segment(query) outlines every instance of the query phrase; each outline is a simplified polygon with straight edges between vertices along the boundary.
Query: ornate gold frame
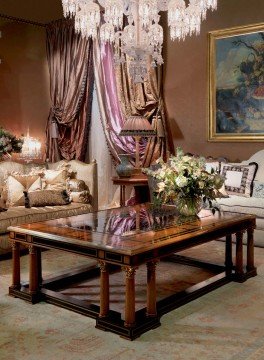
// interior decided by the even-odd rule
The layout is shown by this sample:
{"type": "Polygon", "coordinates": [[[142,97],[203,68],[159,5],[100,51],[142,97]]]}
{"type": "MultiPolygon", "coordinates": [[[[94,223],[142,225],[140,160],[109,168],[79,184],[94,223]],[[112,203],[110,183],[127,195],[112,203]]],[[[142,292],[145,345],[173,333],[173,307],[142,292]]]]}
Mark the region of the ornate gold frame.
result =
{"type": "Polygon", "coordinates": [[[208,33],[208,92],[209,90],[208,99],[208,141],[211,142],[264,142],[264,133],[240,133],[218,134],[216,132],[216,83],[215,72],[216,40],[226,38],[239,35],[244,35],[252,33],[263,32],[264,30],[264,23],[260,23],[258,24],[250,25],[226,29],[213,31],[208,33]]]}

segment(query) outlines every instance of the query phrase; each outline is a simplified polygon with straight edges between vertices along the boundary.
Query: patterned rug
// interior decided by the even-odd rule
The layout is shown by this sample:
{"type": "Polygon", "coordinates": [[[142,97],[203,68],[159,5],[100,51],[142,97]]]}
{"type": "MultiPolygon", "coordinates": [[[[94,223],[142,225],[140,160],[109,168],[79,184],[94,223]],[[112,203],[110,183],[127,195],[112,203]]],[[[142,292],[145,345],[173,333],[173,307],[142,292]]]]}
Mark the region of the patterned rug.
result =
{"type": "MultiPolygon", "coordinates": [[[[139,338],[132,342],[123,339],[114,334],[95,329],[95,320],[49,304],[43,303],[32,305],[21,300],[12,298],[7,295],[11,279],[11,260],[0,261],[0,360],[32,359],[55,360],[132,360],[176,360],[186,359],[201,360],[205,359],[226,360],[264,360],[264,281],[264,249],[256,248],[255,255],[259,275],[242,284],[230,283],[162,317],[160,327],[144,334],[139,338]]],[[[159,296],[163,296],[175,286],[180,289],[203,279],[209,274],[191,266],[188,271],[181,265],[169,268],[162,263],[158,266],[166,266],[160,273],[158,280],[159,296]]],[[[48,251],[43,253],[44,278],[52,277],[56,273],[87,264],[87,259],[77,256],[55,251],[48,251]]],[[[220,242],[212,242],[183,252],[185,255],[222,264],[224,256],[224,244],[220,242]]],[[[115,274],[111,281],[115,283],[111,306],[119,306],[123,292],[121,275],[115,274]]],[[[137,297],[139,308],[145,295],[140,283],[144,278],[144,271],[140,270],[138,275],[139,279],[137,297]]],[[[28,255],[22,258],[22,280],[27,282],[28,255]]],[[[83,289],[71,288],[77,297],[84,298],[83,289]]],[[[93,286],[92,301],[96,300],[99,289],[93,286]]]]}

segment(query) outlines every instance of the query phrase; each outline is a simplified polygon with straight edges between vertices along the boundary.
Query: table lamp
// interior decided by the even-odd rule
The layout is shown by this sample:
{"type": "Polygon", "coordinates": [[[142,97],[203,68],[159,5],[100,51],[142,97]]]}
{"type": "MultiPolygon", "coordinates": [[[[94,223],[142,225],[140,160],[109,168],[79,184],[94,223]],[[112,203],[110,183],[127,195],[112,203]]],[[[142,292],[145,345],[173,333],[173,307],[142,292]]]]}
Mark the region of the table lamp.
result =
{"type": "Polygon", "coordinates": [[[141,137],[149,137],[154,136],[157,134],[156,133],[146,117],[140,116],[130,116],[125,122],[119,135],[122,136],[132,136],[135,138],[136,148],[135,169],[134,173],[141,173],[140,166],[139,146],[139,142],[141,137]]]}

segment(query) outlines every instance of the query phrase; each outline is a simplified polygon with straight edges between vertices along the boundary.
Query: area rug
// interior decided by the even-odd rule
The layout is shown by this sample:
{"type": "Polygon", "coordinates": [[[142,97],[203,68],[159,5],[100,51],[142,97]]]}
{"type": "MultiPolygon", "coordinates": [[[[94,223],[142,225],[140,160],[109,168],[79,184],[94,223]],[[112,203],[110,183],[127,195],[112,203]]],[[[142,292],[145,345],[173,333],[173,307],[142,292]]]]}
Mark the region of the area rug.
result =
{"type": "MultiPolygon", "coordinates": [[[[26,359],[73,360],[120,360],[154,360],[158,359],[167,360],[190,359],[260,360],[264,359],[264,280],[264,249],[256,248],[255,255],[258,276],[250,279],[244,283],[230,283],[199,298],[186,305],[171,312],[161,318],[161,326],[144,334],[139,338],[132,342],[123,339],[114,334],[95,329],[95,320],[49,304],[43,303],[32,305],[20,299],[15,299],[8,296],[8,287],[11,282],[11,260],[0,261],[0,360],[8,360],[26,359]]],[[[86,258],[55,251],[48,251],[43,253],[43,270],[45,279],[57,273],[88,263],[86,258]]],[[[164,295],[178,281],[177,287],[183,287],[208,275],[195,268],[191,268],[189,274],[184,276],[186,271],[179,267],[178,272],[173,269],[164,271],[158,280],[160,295],[164,295]],[[174,280],[168,285],[167,280],[173,276],[174,280]]],[[[224,244],[219,241],[196,247],[184,252],[185,255],[215,262],[222,263],[224,254],[224,244]]],[[[22,280],[27,281],[28,256],[23,256],[22,261],[22,280]]],[[[123,291],[121,281],[114,280],[117,285],[113,303],[118,302],[123,291]]],[[[139,285],[138,305],[145,296],[139,285]]],[[[92,290],[96,299],[96,290],[92,290]]]]}

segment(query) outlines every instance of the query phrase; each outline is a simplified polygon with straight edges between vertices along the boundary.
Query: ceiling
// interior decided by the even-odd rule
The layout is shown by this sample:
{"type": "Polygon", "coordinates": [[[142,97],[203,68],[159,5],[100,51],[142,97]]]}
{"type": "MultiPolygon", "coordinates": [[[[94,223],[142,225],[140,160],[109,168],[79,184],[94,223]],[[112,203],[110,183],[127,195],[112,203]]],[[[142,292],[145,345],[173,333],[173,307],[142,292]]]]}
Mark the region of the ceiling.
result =
{"type": "Polygon", "coordinates": [[[63,17],[62,9],[61,0],[0,0],[0,14],[1,14],[33,21],[43,23],[49,23],[50,21],[58,19],[63,17]]]}

